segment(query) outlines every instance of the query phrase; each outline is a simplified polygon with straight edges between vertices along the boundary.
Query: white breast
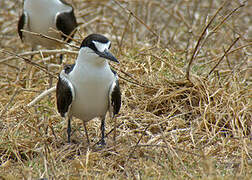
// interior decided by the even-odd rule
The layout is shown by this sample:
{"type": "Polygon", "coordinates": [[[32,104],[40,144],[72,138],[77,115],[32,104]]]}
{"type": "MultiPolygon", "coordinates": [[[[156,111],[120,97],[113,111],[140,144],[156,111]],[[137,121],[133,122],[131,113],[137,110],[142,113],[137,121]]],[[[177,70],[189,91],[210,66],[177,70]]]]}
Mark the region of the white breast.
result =
{"type": "MultiPolygon", "coordinates": [[[[58,0],[25,0],[24,3],[24,11],[28,14],[29,18],[28,29],[26,29],[26,30],[34,32],[41,33],[45,35],[59,39],[61,39],[61,35],[57,33],[52,30],[49,28],[56,29],[56,24],[55,17],[58,12],[65,12],[70,11],[73,9],[71,7],[66,5],[62,3],[58,0]]],[[[57,43],[54,41],[48,41],[48,39],[37,37],[39,36],[33,36],[26,33],[25,36],[25,40],[35,46],[39,44],[48,48],[54,48],[54,47],[57,43]]]]}
{"type": "Polygon", "coordinates": [[[109,100],[108,95],[110,86],[114,80],[114,75],[111,71],[107,61],[104,66],[99,67],[91,65],[86,64],[82,66],[83,65],[76,65],[73,71],[69,74],[69,78],[73,85],[75,90],[75,100],[73,101],[71,110],[73,115],[74,116],[84,121],[88,121],[96,117],[104,116],[108,110],[108,104],[109,100]]]}

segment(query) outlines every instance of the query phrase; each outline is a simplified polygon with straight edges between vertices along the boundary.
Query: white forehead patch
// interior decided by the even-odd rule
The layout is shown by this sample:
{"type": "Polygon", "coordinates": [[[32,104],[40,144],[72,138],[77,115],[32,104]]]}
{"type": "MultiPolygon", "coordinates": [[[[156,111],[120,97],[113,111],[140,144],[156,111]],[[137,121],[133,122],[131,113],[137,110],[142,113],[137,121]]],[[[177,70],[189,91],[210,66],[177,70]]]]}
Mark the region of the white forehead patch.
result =
{"type": "Polygon", "coordinates": [[[106,48],[108,50],[111,43],[109,40],[107,43],[103,43],[96,41],[92,41],[95,45],[98,51],[103,52],[104,52],[106,48]]]}

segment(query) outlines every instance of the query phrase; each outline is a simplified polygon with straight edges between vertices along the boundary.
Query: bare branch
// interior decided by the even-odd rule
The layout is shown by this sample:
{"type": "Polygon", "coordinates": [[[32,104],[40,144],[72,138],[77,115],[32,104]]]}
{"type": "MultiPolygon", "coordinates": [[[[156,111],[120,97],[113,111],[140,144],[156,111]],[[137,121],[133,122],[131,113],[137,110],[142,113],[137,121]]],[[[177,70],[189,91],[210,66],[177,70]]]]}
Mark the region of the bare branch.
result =
{"type": "Polygon", "coordinates": [[[222,10],[225,5],[229,0],[226,0],[218,9],[215,13],[213,17],[210,20],[201,33],[201,35],[200,35],[196,45],[194,49],[193,53],[189,62],[186,72],[186,76],[187,80],[191,81],[190,80],[190,71],[192,63],[195,58],[197,54],[198,49],[201,41],[202,41],[207,30],[212,23],[215,18],[220,11],[222,10]]]}
{"type": "Polygon", "coordinates": [[[216,68],[224,58],[230,50],[240,38],[241,37],[236,38],[235,40],[224,53],[223,55],[213,68],[211,69],[207,77],[211,76],[209,75],[215,70],[213,69],[217,69],[216,68]]]}
{"type": "Polygon", "coordinates": [[[34,105],[40,101],[41,99],[50,94],[56,90],[56,86],[55,86],[51,88],[46,90],[43,92],[29,103],[28,105],[27,103],[27,107],[30,107],[34,105]]]}

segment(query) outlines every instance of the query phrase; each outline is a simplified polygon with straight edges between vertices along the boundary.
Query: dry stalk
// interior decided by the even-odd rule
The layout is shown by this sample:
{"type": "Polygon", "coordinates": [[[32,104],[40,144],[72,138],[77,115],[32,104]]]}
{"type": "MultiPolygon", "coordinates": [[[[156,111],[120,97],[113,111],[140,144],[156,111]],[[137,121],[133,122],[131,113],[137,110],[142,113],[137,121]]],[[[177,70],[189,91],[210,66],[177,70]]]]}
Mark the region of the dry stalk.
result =
{"type": "Polygon", "coordinates": [[[120,72],[129,77],[133,80],[135,81],[132,81],[126,78],[121,76],[122,75],[118,75],[120,78],[128,82],[141,87],[146,88],[152,89],[156,89],[158,88],[149,85],[141,84],[138,82],[138,80],[133,77],[126,72],[121,69],[118,69],[111,65],[113,68],[114,69],[119,72],[120,72]]]}
{"type": "Polygon", "coordinates": [[[132,16],[133,15],[129,14],[127,22],[125,25],[124,31],[123,31],[120,42],[119,43],[119,47],[121,54],[122,52],[122,45],[126,32],[129,25],[130,20],[132,16]]]}
{"type": "Polygon", "coordinates": [[[174,70],[179,74],[183,76],[184,76],[184,75],[183,71],[172,64],[167,63],[164,59],[163,61],[163,58],[159,57],[158,56],[153,54],[141,53],[141,55],[145,55],[153,57],[166,64],[167,65],[169,69],[174,70]]]}
{"type": "Polygon", "coordinates": [[[29,107],[33,106],[41,100],[41,99],[55,91],[56,91],[56,86],[52,87],[51,88],[46,90],[43,92],[29,103],[28,105],[27,103],[27,107],[29,107]]]}
{"type": "MultiPolygon", "coordinates": [[[[240,46],[232,50],[230,50],[230,51],[226,53],[226,57],[227,56],[235,52],[247,47],[252,47],[252,42],[249,43],[241,46],[240,46]]],[[[222,56],[217,55],[219,56],[215,58],[214,59],[203,64],[203,65],[207,65],[212,63],[220,59],[222,56]]]]}
{"type": "Polygon", "coordinates": [[[11,97],[9,101],[6,105],[2,111],[0,115],[0,119],[1,119],[3,115],[7,112],[9,107],[13,101],[16,95],[17,96],[19,92],[20,94],[20,89],[18,88],[16,88],[13,95],[11,97]]]}
{"type": "Polygon", "coordinates": [[[144,132],[145,134],[148,128],[149,128],[151,124],[148,124],[145,128],[141,135],[141,136],[138,140],[136,144],[136,145],[133,146],[133,148],[129,154],[127,162],[131,157],[132,159],[132,156],[135,151],[137,147],[144,135],[144,132]]]}
{"type": "Polygon", "coordinates": [[[113,0],[118,6],[124,10],[129,14],[134,17],[137,21],[144,25],[149,31],[159,39],[159,35],[154,31],[141,19],[136,15],[129,9],[122,6],[117,0],[113,0]]]}
{"type": "Polygon", "coordinates": [[[215,25],[217,26],[213,28],[212,32],[214,33],[219,29],[221,25],[223,25],[225,21],[229,18],[237,11],[241,8],[245,6],[245,1],[241,3],[243,4],[239,4],[241,5],[235,8],[227,15],[226,15],[218,25],[215,25]]]}
{"type": "MultiPolygon", "coordinates": [[[[40,50],[27,52],[16,54],[21,57],[26,56],[28,56],[40,54],[42,53],[43,54],[49,55],[61,53],[68,54],[79,54],[77,53],[79,52],[70,50],[64,49],[60,49],[62,50],[40,50]]],[[[0,60],[0,64],[5,62],[8,61],[15,59],[17,57],[10,56],[12,57],[8,57],[4,59],[0,60]]]]}
{"type": "Polygon", "coordinates": [[[198,40],[196,45],[194,49],[190,60],[186,71],[186,76],[187,80],[191,81],[190,80],[190,72],[191,66],[193,62],[193,61],[197,55],[198,49],[200,45],[200,43],[203,39],[205,34],[207,31],[207,30],[212,23],[215,18],[217,15],[223,8],[228,1],[229,0],[225,0],[223,3],[218,9],[215,13],[213,17],[210,20],[201,33],[198,40]]]}
{"type": "Polygon", "coordinates": [[[67,43],[66,41],[63,41],[59,39],[48,36],[41,33],[38,33],[25,30],[22,29],[21,31],[27,33],[31,34],[32,35],[38,36],[44,38],[55,41],[59,43],[67,45],[74,48],[79,49],[79,47],[75,45],[67,43]]]}
{"type": "Polygon", "coordinates": [[[224,58],[230,50],[240,38],[239,36],[238,38],[236,38],[232,44],[231,44],[227,50],[226,49],[223,55],[213,68],[211,69],[207,76],[207,79],[216,68],[224,58]]]}
{"type": "Polygon", "coordinates": [[[48,71],[47,68],[48,67],[46,67],[34,62],[27,58],[23,57],[22,57],[19,55],[9,51],[2,49],[1,52],[2,52],[9,55],[15,56],[20,59],[29,64],[30,64],[38,69],[42,70],[43,71],[49,75],[55,78],[56,78],[58,77],[48,71]]]}

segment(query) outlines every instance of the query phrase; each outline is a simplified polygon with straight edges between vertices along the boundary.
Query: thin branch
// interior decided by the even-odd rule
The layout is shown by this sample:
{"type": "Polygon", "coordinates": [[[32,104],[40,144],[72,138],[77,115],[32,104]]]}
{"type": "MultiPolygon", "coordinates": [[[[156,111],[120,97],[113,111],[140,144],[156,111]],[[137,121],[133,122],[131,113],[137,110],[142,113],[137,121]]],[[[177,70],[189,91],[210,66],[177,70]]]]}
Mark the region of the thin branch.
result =
{"type": "MultiPolygon", "coordinates": [[[[26,56],[34,55],[42,53],[45,54],[50,54],[48,55],[61,53],[72,54],[78,54],[78,51],[73,51],[65,49],[60,49],[62,50],[42,50],[34,51],[26,52],[18,54],[17,55],[21,57],[26,56]]],[[[0,60],[0,64],[5,62],[8,61],[12,60],[18,57],[14,56],[10,56],[12,57],[8,57],[4,59],[0,60]]]]}
{"type": "Polygon", "coordinates": [[[46,90],[43,92],[29,103],[27,106],[28,107],[30,107],[34,105],[38,102],[44,97],[50,94],[56,90],[56,86],[55,86],[51,88],[46,90]]]}
{"type": "Polygon", "coordinates": [[[29,64],[30,64],[35,67],[39,69],[52,76],[53,77],[57,78],[57,76],[51,73],[47,70],[47,67],[41,65],[31,61],[30,59],[23,57],[19,56],[19,55],[12,52],[8,51],[4,49],[1,49],[0,51],[4,53],[5,54],[7,54],[17,57],[22,60],[29,64]]]}
{"type": "Polygon", "coordinates": [[[235,40],[224,53],[223,55],[213,68],[212,68],[207,77],[207,79],[210,75],[216,68],[228,53],[229,51],[235,44],[240,38],[241,37],[236,38],[235,40]]]}
{"type": "Polygon", "coordinates": [[[7,104],[4,108],[2,112],[1,111],[0,120],[6,111],[7,112],[8,109],[10,105],[13,101],[15,97],[20,91],[20,89],[18,88],[16,88],[12,96],[7,104]]]}
{"type": "MultiPolygon", "coordinates": [[[[242,7],[246,5],[244,4],[246,3],[242,4],[238,7],[234,9],[227,15],[226,15],[218,25],[214,27],[214,29],[209,32],[204,40],[201,46],[203,47],[209,38],[210,37],[215,33],[217,32],[217,31],[221,26],[222,25],[223,25],[226,20],[235,12],[242,7]]],[[[240,33],[239,36],[241,36],[240,33]]]]}
{"type": "Polygon", "coordinates": [[[160,57],[156,55],[152,54],[145,53],[141,53],[141,55],[144,55],[153,57],[164,63],[168,66],[169,70],[170,69],[176,70],[175,71],[183,76],[184,76],[183,70],[182,72],[179,68],[178,68],[172,64],[168,63],[160,57]]]}
{"type": "Polygon", "coordinates": [[[111,65],[111,67],[117,71],[118,71],[125,75],[129,77],[133,80],[135,81],[132,81],[118,74],[119,77],[124,80],[128,82],[136,85],[142,87],[152,89],[159,89],[157,88],[152,86],[139,83],[136,79],[131,76],[126,72],[120,69],[118,69],[111,65]]]}
{"type": "MultiPolygon", "coordinates": [[[[252,46],[252,42],[249,43],[236,48],[231,51],[227,52],[227,54],[225,55],[229,55],[241,49],[252,46]]],[[[204,66],[210,64],[220,59],[222,56],[219,56],[215,58],[214,59],[203,64],[201,65],[204,66]]]]}
{"type": "Polygon", "coordinates": [[[225,5],[229,0],[226,0],[215,13],[213,17],[211,18],[209,22],[206,26],[201,33],[201,34],[194,49],[193,53],[189,62],[186,72],[186,76],[187,80],[191,81],[190,80],[190,71],[192,63],[195,58],[197,54],[198,49],[201,41],[202,41],[207,30],[212,23],[215,18],[220,11],[222,10],[225,5]]]}
{"type": "Polygon", "coordinates": [[[55,41],[59,43],[67,45],[74,48],[79,49],[79,46],[76,46],[72,44],[70,44],[65,41],[59,39],[53,38],[49,36],[45,35],[41,33],[38,33],[25,30],[22,29],[21,31],[27,33],[31,34],[32,35],[38,36],[44,38],[55,41]]]}
{"type": "Polygon", "coordinates": [[[212,32],[216,32],[217,30],[217,28],[218,30],[220,26],[232,15],[233,15],[233,13],[237,11],[239,9],[245,6],[245,2],[239,6],[231,11],[228,15],[226,15],[223,19],[212,31],[212,32]]]}
{"type": "Polygon", "coordinates": [[[131,18],[132,17],[131,14],[129,14],[127,22],[124,28],[124,30],[122,34],[121,39],[119,43],[119,48],[121,53],[122,51],[121,47],[126,33],[127,29],[128,26],[131,18]]]}
{"type": "Polygon", "coordinates": [[[129,14],[133,16],[136,20],[145,26],[151,33],[157,37],[158,37],[159,40],[159,35],[154,31],[141,19],[137,16],[129,9],[122,6],[117,0],[113,0],[115,3],[129,14]]]}
{"type": "Polygon", "coordinates": [[[141,137],[139,138],[135,146],[134,146],[132,151],[131,152],[130,154],[129,152],[128,161],[130,159],[132,155],[135,151],[142,138],[144,134],[150,126],[152,124],[148,124],[142,133],[141,137]]]}

